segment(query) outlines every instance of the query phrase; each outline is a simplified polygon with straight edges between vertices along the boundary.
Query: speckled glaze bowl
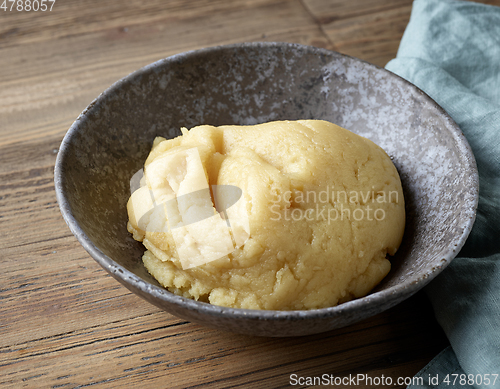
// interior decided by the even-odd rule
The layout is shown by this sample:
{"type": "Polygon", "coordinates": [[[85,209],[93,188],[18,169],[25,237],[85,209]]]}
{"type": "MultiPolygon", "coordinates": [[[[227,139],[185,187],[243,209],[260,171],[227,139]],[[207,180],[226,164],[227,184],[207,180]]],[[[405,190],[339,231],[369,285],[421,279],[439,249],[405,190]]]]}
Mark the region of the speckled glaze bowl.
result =
{"type": "Polygon", "coordinates": [[[422,288],[445,268],[461,249],[474,221],[478,195],[478,180],[474,157],[460,129],[436,103],[413,85],[385,70],[357,59],[319,48],[283,43],[248,43],[204,49],[176,55],[151,64],[115,83],[87,107],[72,125],[61,144],[55,168],[56,193],[62,214],[74,235],[97,262],[126,287],[149,302],[179,317],[227,331],[264,336],[295,336],[318,333],[348,325],[376,314],[397,304],[422,288]],[[308,311],[267,311],[224,308],[176,296],[163,288],[148,274],[141,261],[144,248],[127,231],[126,203],[130,195],[129,180],[144,163],[155,136],[174,137],[180,134],[179,128],[205,124],[252,124],[285,119],[325,119],[371,139],[385,149],[398,169],[403,183],[407,212],[407,224],[402,246],[392,261],[393,267],[386,279],[368,296],[330,308],[308,311]]]}

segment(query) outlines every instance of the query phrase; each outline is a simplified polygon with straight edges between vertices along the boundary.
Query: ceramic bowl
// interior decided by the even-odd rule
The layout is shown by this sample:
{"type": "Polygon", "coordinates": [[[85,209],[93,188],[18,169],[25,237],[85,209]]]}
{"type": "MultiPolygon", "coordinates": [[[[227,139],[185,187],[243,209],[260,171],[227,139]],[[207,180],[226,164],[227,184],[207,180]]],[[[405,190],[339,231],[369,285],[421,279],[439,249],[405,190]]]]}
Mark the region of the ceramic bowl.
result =
{"type": "Polygon", "coordinates": [[[227,331],[264,336],[296,336],[318,333],[348,325],[386,310],[417,292],[442,271],[460,250],[474,222],[478,196],[478,180],[474,157],[461,131],[449,116],[427,95],[411,84],[386,70],[354,58],[320,48],[284,43],[247,43],[203,49],[175,55],[146,66],[115,83],[90,104],[75,121],[62,141],[55,167],[55,186],[61,212],[72,232],[93,258],[116,279],[137,295],[178,317],[227,331]],[[130,195],[129,181],[134,173],[142,167],[155,136],[174,137],[180,134],[179,128],[199,125],[252,124],[285,119],[322,119],[330,121],[372,140],[386,150],[400,173],[406,202],[407,222],[402,246],[392,260],[393,268],[384,281],[369,295],[334,307],[308,311],[273,311],[234,309],[195,301],[172,294],[163,288],[148,274],[140,259],[145,249],[127,231],[126,203],[130,195]]]}

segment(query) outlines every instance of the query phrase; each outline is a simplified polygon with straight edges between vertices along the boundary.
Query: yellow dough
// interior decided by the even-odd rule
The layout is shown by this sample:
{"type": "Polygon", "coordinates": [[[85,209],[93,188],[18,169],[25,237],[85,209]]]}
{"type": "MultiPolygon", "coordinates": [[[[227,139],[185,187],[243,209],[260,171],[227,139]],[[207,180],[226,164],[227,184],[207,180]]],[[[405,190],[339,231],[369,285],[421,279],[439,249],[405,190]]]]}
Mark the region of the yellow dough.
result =
{"type": "Polygon", "coordinates": [[[146,161],[140,187],[134,191],[127,205],[129,217],[128,230],[147,248],[142,260],[149,272],[169,291],[187,297],[221,306],[255,309],[282,310],[298,310],[328,307],[365,295],[387,275],[391,266],[386,254],[394,255],[402,240],[405,222],[404,200],[399,175],[388,155],[371,141],[326,121],[303,120],[273,122],[252,126],[198,126],[190,130],[182,129],[183,135],[171,140],[157,137],[146,161]]]}

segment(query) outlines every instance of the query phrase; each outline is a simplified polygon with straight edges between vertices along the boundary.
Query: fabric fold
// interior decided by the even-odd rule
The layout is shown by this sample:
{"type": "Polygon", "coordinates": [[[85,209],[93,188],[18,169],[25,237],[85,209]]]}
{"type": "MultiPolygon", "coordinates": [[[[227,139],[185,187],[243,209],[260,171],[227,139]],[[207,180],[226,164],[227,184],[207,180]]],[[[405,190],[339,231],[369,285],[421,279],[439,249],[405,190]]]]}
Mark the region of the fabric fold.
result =
{"type": "Polygon", "coordinates": [[[463,1],[445,0],[414,0],[410,21],[403,36],[396,58],[388,63],[386,68],[413,83],[425,92],[449,113],[463,131],[475,155],[480,178],[479,202],[475,224],[463,249],[447,268],[425,289],[431,301],[437,319],[450,341],[451,347],[440,354],[416,376],[422,377],[423,385],[414,385],[409,388],[500,388],[500,28],[500,7],[463,1]],[[461,375],[468,379],[454,386],[445,379],[452,374],[461,375]],[[430,371],[441,378],[430,383],[430,371]]]}

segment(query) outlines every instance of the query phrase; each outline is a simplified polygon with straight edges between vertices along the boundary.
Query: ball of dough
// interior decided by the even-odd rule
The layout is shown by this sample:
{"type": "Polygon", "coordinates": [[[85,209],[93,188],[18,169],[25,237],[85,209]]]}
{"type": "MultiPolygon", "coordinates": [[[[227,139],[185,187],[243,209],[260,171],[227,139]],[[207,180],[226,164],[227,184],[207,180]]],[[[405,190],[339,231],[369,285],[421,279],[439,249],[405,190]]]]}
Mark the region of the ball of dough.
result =
{"type": "Polygon", "coordinates": [[[174,139],[157,138],[146,161],[140,187],[132,195],[127,205],[129,216],[128,230],[147,248],[142,260],[149,272],[169,291],[187,297],[221,306],[255,309],[280,310],[301,310],[328,307],[368,294],[387,274],[391,266],[386,256],[395,254],[402,240],[405,222],[404,200],[399,175],[388,155],[373,142],[329,122],[316,120],[273,122],[251,126],[197,126],[174,139]]]}

